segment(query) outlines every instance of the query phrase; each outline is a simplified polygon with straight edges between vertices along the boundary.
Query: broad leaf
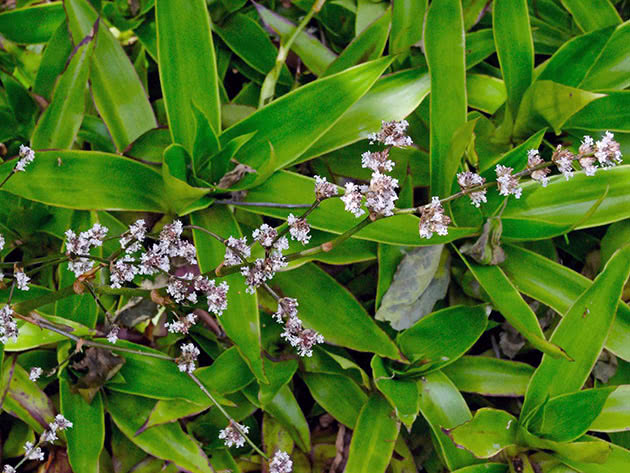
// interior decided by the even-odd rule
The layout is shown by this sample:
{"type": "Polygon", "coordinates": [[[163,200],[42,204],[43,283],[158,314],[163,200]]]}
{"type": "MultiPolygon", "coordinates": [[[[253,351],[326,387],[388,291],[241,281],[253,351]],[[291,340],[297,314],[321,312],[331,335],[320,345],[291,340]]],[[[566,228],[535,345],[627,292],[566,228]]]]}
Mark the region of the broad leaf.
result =
{"type": "Polygon", "coordinates": [[[478,410],[472,420],[452,429],[448,429],[448,434],[452,439],[455,444],[471,452],[478,458],[490,458],[496,455],[504,449],[517,444],[518,422],[516,418],[504,411],[486,408],[483,408],[478,410]]]}

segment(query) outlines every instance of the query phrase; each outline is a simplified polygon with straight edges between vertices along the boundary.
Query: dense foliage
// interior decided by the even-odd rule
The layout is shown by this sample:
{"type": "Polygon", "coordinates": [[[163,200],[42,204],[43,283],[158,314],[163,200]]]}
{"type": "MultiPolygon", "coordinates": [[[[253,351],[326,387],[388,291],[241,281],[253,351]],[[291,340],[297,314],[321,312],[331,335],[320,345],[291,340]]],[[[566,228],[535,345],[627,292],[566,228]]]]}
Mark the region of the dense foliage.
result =
{"type": "Polygon", "coordinates": [[[4,471],[96,472],[435,473],[621,473],[630,470],[630,292],[630,160],[630,21],[626,0],[315,0],[249,3],[245,0],[16,0],[2,2],[0,66],[0,461],[4,471]]]}

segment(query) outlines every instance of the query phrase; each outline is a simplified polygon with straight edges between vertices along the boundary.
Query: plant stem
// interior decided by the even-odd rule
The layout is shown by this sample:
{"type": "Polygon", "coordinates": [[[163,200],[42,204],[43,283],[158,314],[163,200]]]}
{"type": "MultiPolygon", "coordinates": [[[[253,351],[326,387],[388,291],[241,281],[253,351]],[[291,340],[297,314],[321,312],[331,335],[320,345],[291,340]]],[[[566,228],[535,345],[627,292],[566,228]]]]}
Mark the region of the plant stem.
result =
{"type": "Polygon", "coordinates": [[[307,208],[311,206],[310,204],[286,204],[270,202],[249,202],[230,200],[225,199],[223,200],[215,200],[214,203],[217,204],[229,205],[244,206],[260,207],[281,208],[293,209],[294,208],[307,208]]]}
{"type": "Polygon", "coordinates": [[[297,37],[308,24],[315,14],[319,12],[325,3],[325,0],[315,0],[311,8],[301,21],[292,31],[286,41],[281,38],[281,43],[278,49],[278,54],[273,68],[266,76],[261,89],[261,93],[259,103],[259,108],[263,107],[273,99],[277,82],[292,45],[297,37]]]}
{"type": "Polygon", "coordinates": [[[192,373],[187,373],[191,378],[218,409],[230,422],[234,426],[250,445],[254,450],[268,460],[268,456],[253,443],[246,434],[241,428],[239,424],[233,420],[231,416],[226,411],[211,394],[196,376],[192,373]]]}

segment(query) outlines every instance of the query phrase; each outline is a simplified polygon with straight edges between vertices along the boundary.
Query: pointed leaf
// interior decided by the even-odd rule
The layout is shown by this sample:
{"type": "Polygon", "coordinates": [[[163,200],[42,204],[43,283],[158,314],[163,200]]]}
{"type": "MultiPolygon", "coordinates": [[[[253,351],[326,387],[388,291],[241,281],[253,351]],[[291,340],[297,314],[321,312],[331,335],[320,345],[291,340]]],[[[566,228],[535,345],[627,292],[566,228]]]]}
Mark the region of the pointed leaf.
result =
{"type": "Polygon", "coordinates": [[[303,373],[302,378],[308,387],[311,394],[317,403],[321,405],[326,411],[336,419],[351,429],[354,429],[361,410],[368,398],[361,388],[349,377],[341,375],[314,373],[303,373]]]}
{"type": "Polygon", "coordinates": [[[619,15],[609,0],[561,0],[562,4],[571,14],[575,22],[581,30],[586,32],[607,27],[607,26],[619,24],[622,21],[619,15]]]}
{"type": "Polygon", "coordinates": [[[630,385],[621,385],[614,390],[606,400],[601,412],[589,427],[589,430],[600,432],[618,432],[627,431],[630,427],[630,385]]]}
{"type": "Polygon", "coordinates": [[[456,162],[449,161],[448,153],[454,133],[466,122],[467,99],[466,94],[465,59],[465,44],[462,7],[460,0],[437,0],[432,2],[427,13],[424,39],[427,61],[431,78],[431,125],[430,129],[431,137],[430,155],[431,165],[431,195],[444,197],[451,194],[451,170],[456,168],[459,163],[459,156],[456,162]]]}
{"type": "Polygon", "coordinates": [[[210,18],[205,0],[156,0],[156,18],[158,49],[158,61],[161,83],[169,125],[174,142],[182,145],[192,154],[195,135],[195,124],[193,104],[207,116],[211,126],[217,135],[220,131],[220,108],[215,55],[210,26],[210,18]]]}
{"type": "Polygon", "coordinates": [[[368,471],[375,473],[384,473],[390,461],[400,426],[389,403],[379,393],[373,393],[361,411],[353,434],[346,466],[344,472],[349,473],[362,473],[368,471]]]}
{"type": "Polygon", "coordinates": [[[417,381],[402,379],[395,379],[393,374],[389,374],[386,367],[383,359],[375,355],[372,359],[371,366],[373,371],[374,381],[378,389],[394,407],[396,412],[396,416],[410,429],[419,412],[419,407],[418,403],[419,395],[417,381]]]}
{"type": "MultiPolygon", "coordinates": [[[[95,103],[119,151],[123,150],[137,138],[147,131],[158,126],[145,91],[129,59],[120,45],[105,25],[99,21],[99,25],[94,52],[91,63],[90,80],[91,88],[95,103]]],[[[87,0],[66,0],[64,4],[74,44],[78,44],[89,34],[98,18],[98,14],[87,0]]]]}
{"type": "Polygon", "coordinates": [[[2,36],[11,41],[28,44],[35,43],[44,43],[49,40],[64,19],[64,13],[63,2],[59,1],[36,5],[23,8],[11,9],[0,14],[0,29],[2,36]]]}
{"type": "Polygon", "coordinates": [[[544,401],[548,396],[552,397],[579,390],[589,375],[600,353],[610,329],[623,287],[630,272],[630,246],[627,246],[615,253],[592,284],[573,304],[555,330],[551,338],[552,343],[562,346],[574,360],[554,359],[544,355],[541,363],[535,372],[528,388],[521,415],[522,419],[544,401]]]}
{"type": "Polygon", "coordinates": [[[482,408],[477,411],[473,419],[453,429],[449,429],[447,433],[457,445],[471,452],[478,458],[489,458],[494,456],[504,449],[514,445],[517,443],[518,422],[516,418],[504,411],[486,408],[482,408]]]}

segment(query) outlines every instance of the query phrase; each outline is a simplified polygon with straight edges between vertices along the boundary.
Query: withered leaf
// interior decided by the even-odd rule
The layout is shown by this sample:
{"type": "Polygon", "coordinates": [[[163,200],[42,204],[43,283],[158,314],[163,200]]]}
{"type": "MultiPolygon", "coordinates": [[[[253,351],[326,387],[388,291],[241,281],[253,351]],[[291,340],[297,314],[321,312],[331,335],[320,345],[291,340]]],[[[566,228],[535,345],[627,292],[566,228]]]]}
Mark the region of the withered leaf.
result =
{"type": "Polygon", "coordinates": [[[85,350],[85,354],[81,360],[72,363],[72,368],[80,372],[85,372],[72,387],[75,392],[77,391],[87,402],[91,402],[96,393],[105,383],[116,375],[124,363],[125,359],[115,354],[111,350],[95,347],[90,347],[85,350]]]}

